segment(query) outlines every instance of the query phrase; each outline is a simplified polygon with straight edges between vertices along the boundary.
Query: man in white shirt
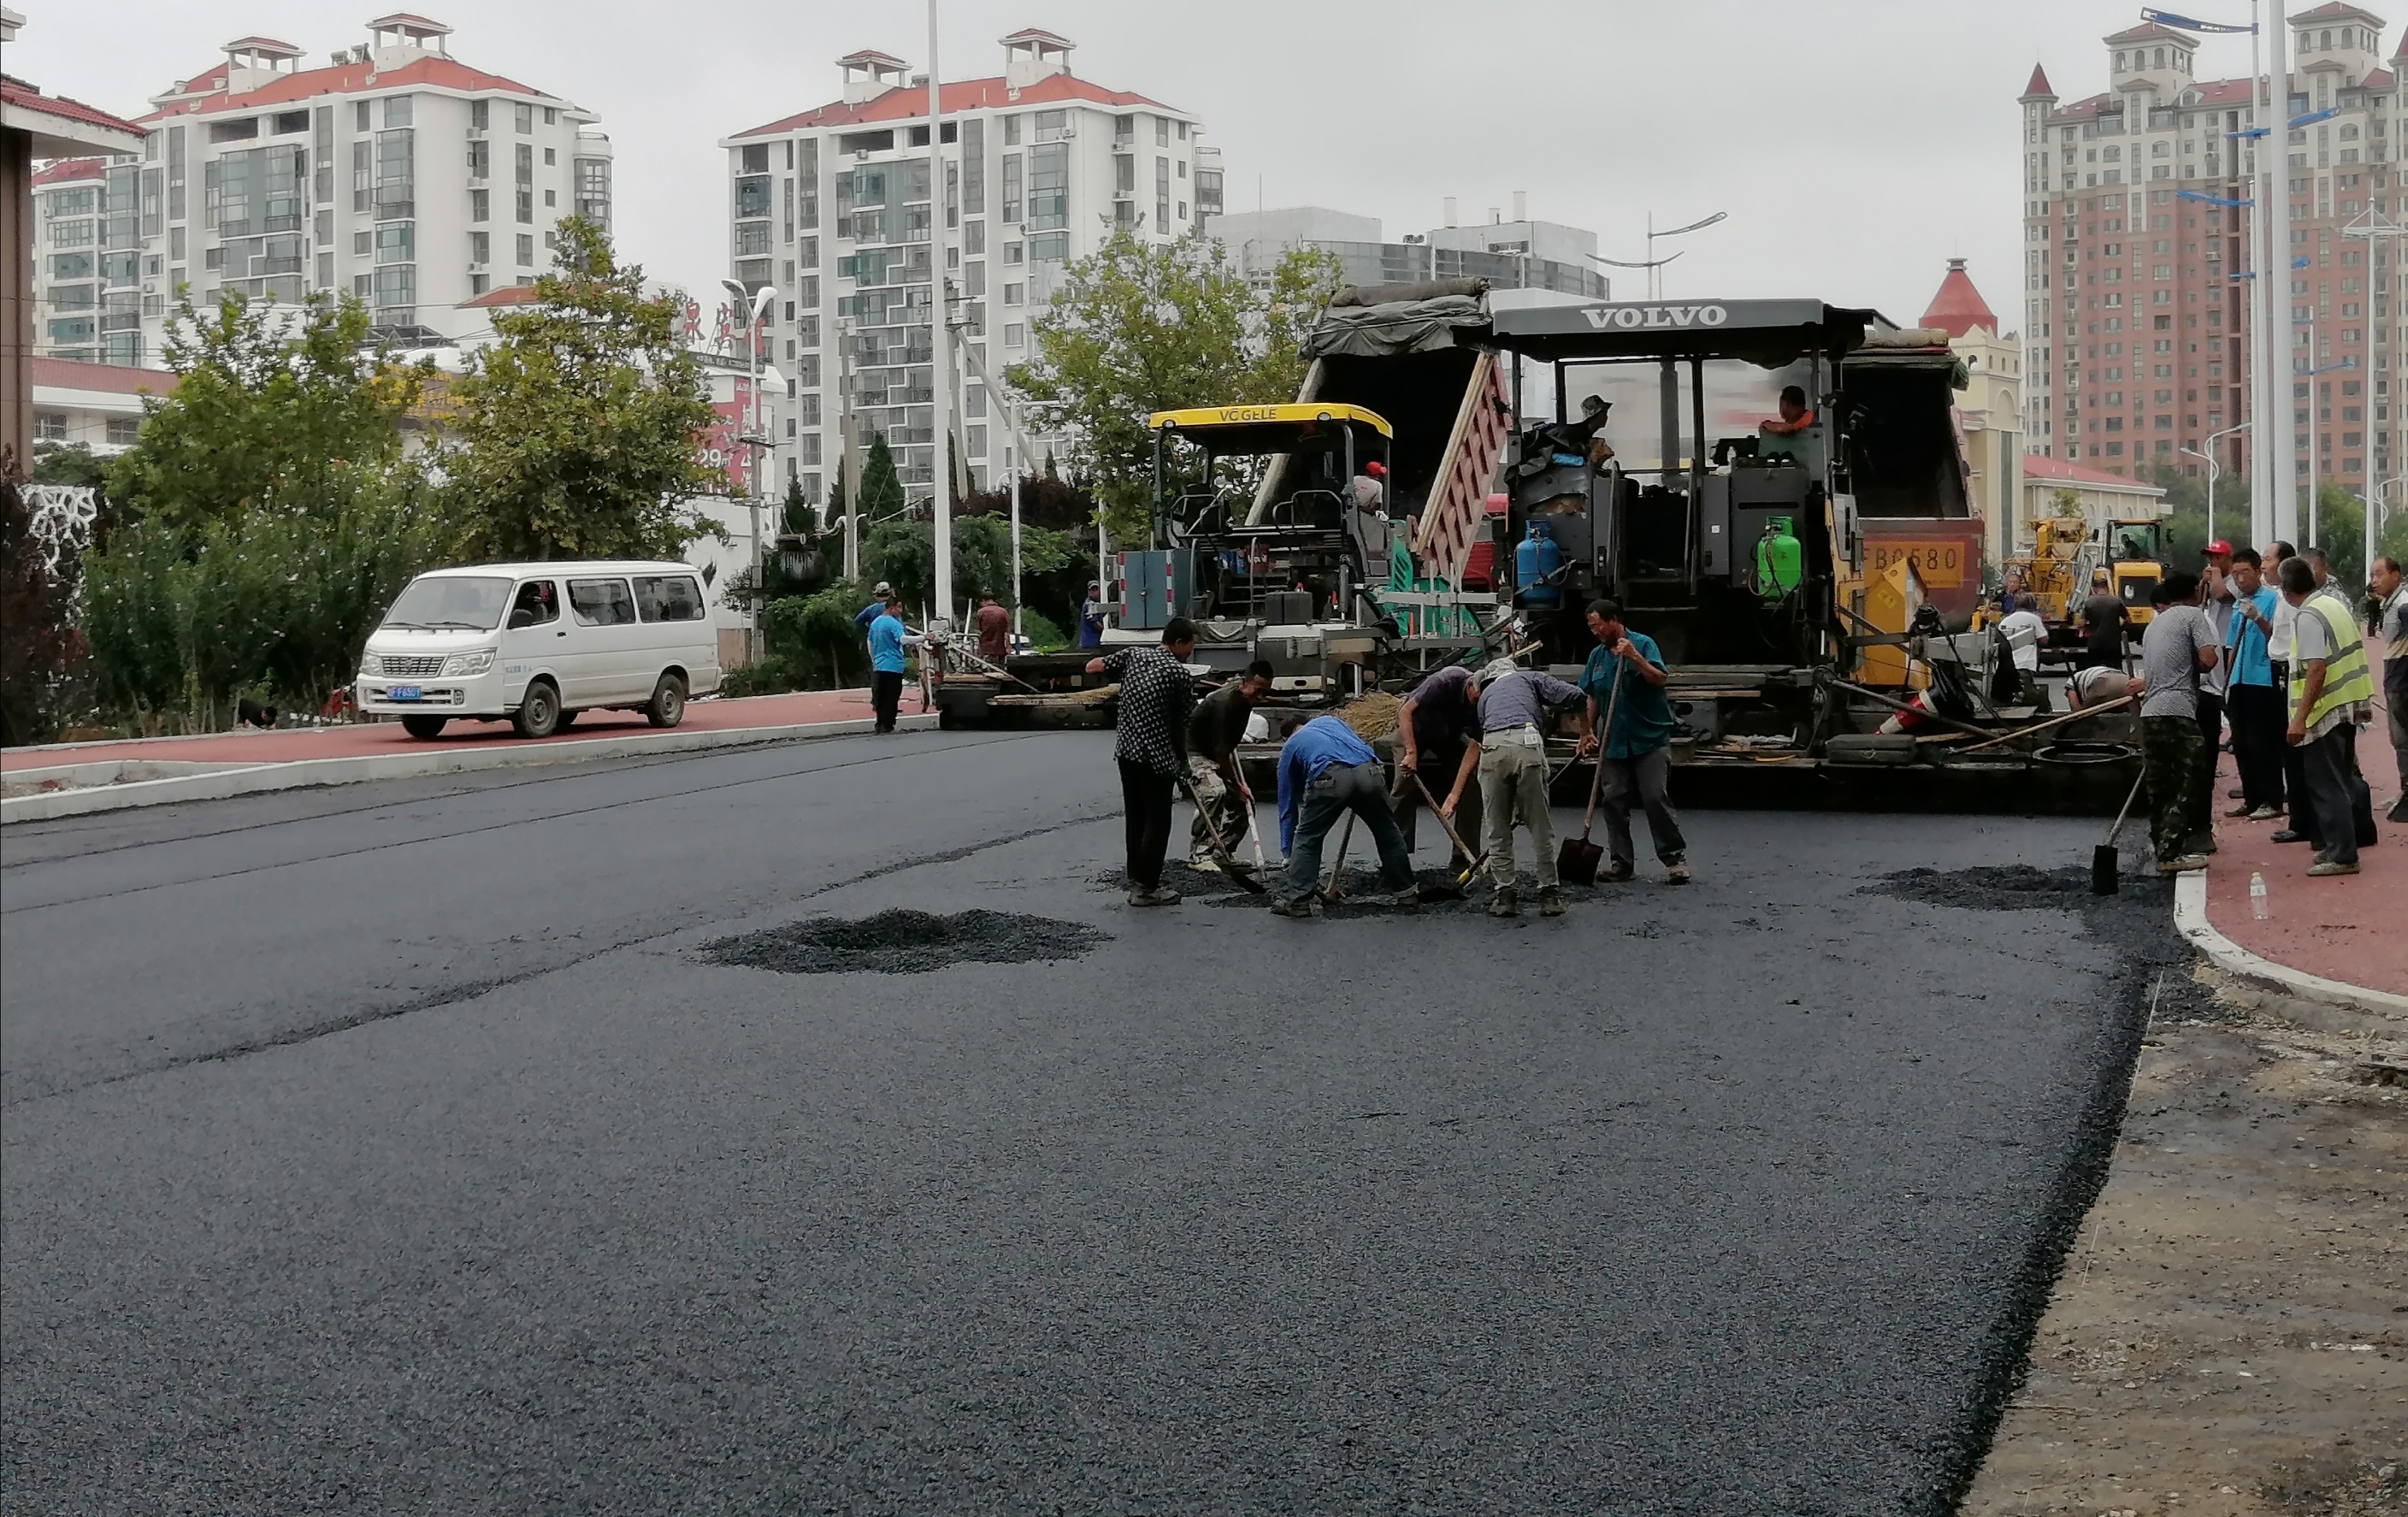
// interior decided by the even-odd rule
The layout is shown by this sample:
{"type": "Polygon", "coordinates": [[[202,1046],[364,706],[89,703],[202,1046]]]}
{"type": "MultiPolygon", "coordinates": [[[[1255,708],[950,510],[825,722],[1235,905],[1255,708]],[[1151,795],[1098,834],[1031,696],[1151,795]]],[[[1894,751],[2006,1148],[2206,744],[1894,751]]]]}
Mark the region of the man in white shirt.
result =
{"type": "MultiPolygon", "coordinates": [[[[2223,646],[2234,610],[2234,594],[2229,578],[2232,567],[2233,549],[2228,540],[2215,539],[2200,550],[2205,562],[2202,569],[2200,608],[2214,634],[2219,648],[2223,646]]],[[[2199,724],[2207,746],[2211,781],[2222,743],[2228,694],[2227,672],[2220,658],[2216,665],[2200,676],[2198,698],[2199,724]]]]}
{"type": "MultiPolygon", "coordinates": [[[[2307,842],[2309,833],[2297,825],[2304,815],[2307,796],[2305,761],[2300,747],[2285,743],[2279,752],[2284,774],[2286,824],[2271,836],[2275,842],[2307,842]]],[[[2289,690],[2289,671],[2294,653],[2298,608],[2278,593],[2267,637],[2267,652],[2276,691],[2289,690]]],[[[2264,578],[2269,584],[2279,584],[2280,564],[2298,554],[2292,544],[2278,539],[2261,554],[2264,578]]]]}
{"type": "Polygon", "coordinates": [[[2048,635],[2045,621],[2027,604],[2019,604],[2000,621],[1999,632],[2007,644],[2015,675],[2017,703],[2047,710],[2046,697],[2037,683],[2041,651],[2048,635]]]}

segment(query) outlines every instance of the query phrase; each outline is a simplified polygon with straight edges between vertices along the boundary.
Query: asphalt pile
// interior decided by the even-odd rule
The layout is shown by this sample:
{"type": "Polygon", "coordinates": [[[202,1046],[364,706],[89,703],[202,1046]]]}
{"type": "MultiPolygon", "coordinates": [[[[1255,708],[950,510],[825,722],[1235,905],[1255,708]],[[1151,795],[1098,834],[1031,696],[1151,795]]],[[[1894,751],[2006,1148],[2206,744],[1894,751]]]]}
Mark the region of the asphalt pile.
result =
{"type": "Polygon", "coordinates": [[[897,974],[927,972],[953,964],[1052,962],[1079,957],[1108,939],[1106,934],[1085,925],[1033,916],[980,909],[947,916],[909,909],[889,909],[863,919],[818,918],[706,945],[702,955],[717,964],[794,974],[860,973],[897,974]]]}

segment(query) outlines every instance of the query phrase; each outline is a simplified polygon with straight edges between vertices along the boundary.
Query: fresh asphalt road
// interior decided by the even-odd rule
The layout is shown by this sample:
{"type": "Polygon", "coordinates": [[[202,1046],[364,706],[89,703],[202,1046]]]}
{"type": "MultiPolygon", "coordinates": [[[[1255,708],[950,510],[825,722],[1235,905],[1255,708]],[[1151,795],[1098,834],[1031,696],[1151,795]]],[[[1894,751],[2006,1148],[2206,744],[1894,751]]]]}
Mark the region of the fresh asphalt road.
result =
{"type": "Polygon", "coordinates": [[[2130,1047],[2130,977],[2071,911],[1969,911],[1859,893],[1883,870],[2085,861],[2093,823],[1721,812],[1688,817],[1698,882],[1612,887],[1560,920],[1497,923],[1464,907],[1293,923],[1230,903],[1134,912],[1105,884],[1121,836],[1107,734],[921,735],[285,794],[11,827],[0,841],[0,1509],[8,1511],[1563,1511],[1863,1514],[1939,1510],[1975,1457],[2130,1047]],[[724,934],[895,907],[1023,912],[1100,927],[1110,940],[1077,961],[798,977],[710,964],[697,950],[724,934]]]}

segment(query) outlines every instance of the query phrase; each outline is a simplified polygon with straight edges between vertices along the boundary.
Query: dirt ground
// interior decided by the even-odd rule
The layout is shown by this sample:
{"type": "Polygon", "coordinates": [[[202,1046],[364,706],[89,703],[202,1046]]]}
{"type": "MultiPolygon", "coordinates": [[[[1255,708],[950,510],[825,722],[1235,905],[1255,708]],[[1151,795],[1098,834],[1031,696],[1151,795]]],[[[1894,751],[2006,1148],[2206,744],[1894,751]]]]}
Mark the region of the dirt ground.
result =
{"type": "Polygon", "coordinates": [[[2408,1020],[2358,1014],[2259,993],[2200,969],[2213,998],[2170,995],[2142,1050],[2121,1138],[2104,1190],[2088,1214],[2035,1338],[2028,1372],[1960,1511],[1981,1517],[2160,1517],[2408,1514],[2408,1020]]]}

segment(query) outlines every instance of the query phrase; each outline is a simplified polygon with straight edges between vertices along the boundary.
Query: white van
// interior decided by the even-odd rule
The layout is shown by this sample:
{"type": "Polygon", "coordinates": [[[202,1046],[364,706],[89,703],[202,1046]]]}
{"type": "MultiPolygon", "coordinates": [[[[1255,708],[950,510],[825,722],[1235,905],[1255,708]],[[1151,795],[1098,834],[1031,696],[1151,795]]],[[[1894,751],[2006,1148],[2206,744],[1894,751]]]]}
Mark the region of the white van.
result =
{"type": "Polygon", "coordinates": [[[420,575],[406,587],[366,643],[353,696],[361,713],[399,716],[411,736],[432,739],[453,719],[510,720],[521,736],[543,738],[567,725],[578,711],[599,708],[642,710],[654,727],[677,726],[689,695],[714,693],[720,686],[716,637],[696,569],[676,562],[552,562],[447,568],[420,575]]]}

